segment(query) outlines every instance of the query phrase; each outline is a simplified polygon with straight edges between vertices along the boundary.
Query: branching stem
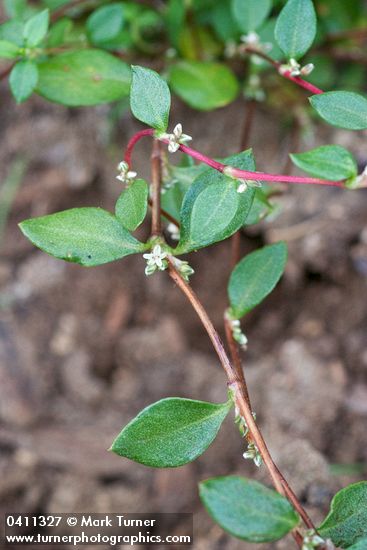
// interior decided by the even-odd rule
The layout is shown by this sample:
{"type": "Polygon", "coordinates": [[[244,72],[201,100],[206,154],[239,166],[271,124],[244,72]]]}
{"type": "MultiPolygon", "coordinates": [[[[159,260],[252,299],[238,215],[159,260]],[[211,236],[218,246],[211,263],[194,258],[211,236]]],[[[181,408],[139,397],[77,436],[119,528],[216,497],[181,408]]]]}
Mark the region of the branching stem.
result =
{"type": "MultiPolygon", "coordinates": [[[[318,178],[293,176],[277,174],[271,174],[260,172],[247,171],[232,167],[217,161],[188,146],[181,144],[179,150],[200,162],[204,163],[222,173],[226,171],[228,176],[230,171],[231,177],[253,181],[282,182],[297,184],[310,184],[330,186],[345,188],[344,184],[344,180],[338,181],[320,179],[318,178]]],[[[145,136],[154,136],[154,129],[148,129],[139,132],[133,136],[128,145],[124,159],[131,168],[131,154],[134,147],[139,140],[145,136]]],[[[168,139],[162,137],[158,139],[167,144],[169,143],[168,139]]]]}
{"type": "MultiPolygon", "coordinates": [[[[248,393],[242,378],[237,371],[231,364],[220,338],[203,306],[195,293],[188,283],[183,279],[175,267],[172,258],[169,258],[169,274],[172,279],[187,298],[199,317],[212,343],[227,377],[229,386],[234,394],[235,401],[241,415],[245,420],[251,434],[251,436],[257,447],[268,470],[276,490],[281,494],[286,496],[300,516],[308,529],[315,529],[313,523],[281,473],[275,464],[272,458],[261,433],[254,419],[248,400],[248,393]]],[[[295,532],[295,538],[301,547],[302,537],[299,532],[295,532]]]]}
{"type": "Polygon", "coordinates": [[[161,223],[161,157],[160,142],[154,138],[151,159],[151,178],[152,216],[152,220],[151,237],[160,236],[162,232],[161,223]]]}
{"type": "Polygon", "coordinates": [[[246,46],[243,50],[247,53],[258,56],[266,61],[274,67],[280,75],[289,80],[313,94],[320,94],[324,93],[324,91],[298,76],[292,76],[290,71],[284,71],[281,69],[282,65],[281,63],[273,59],[269,56],[263,52],[255,48],[250,46],[246,46]]]}

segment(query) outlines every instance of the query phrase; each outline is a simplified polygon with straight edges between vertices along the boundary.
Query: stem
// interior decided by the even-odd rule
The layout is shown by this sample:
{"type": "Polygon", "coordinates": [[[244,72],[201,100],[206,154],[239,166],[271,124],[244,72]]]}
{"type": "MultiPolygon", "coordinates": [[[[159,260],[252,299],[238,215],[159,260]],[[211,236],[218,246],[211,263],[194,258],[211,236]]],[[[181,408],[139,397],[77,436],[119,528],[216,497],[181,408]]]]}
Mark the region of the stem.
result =
{"type": "MultiPolygon", "coordinates": [[[[254,120],[254,116],[256,111],[257,103],[255,100],[251,100],[247,102],[247,105],[242,131],[240,146],[240,151],[247,149],[252,128],[254,120]]],[[[234,233],[231,238],[231,262],[232,268],[237,264],[240,259],[241,251],[241,229],[240,229],[234,233]]]]}
{"type": "MultiPolygon", "coordinates": [[[[193,158],[223,173],[227,168],[229,176],[239,179],[245,179],[255,181],[261,180],[271,182],[282,182],[298,184],[310,184],[334,186],[344,188],[344,180],[336,181],[307,177],[301,177],[285,175],[270,174],[259,172],[246,171],[232,167],[217,161],[205,155],[198,151],[183,144],[179,144],[179,150],[193,158]]],[[[131,168],[131,154],[136,143],[145,136],[154,136],[154,129],[147,129],[139,132],[132,137],[128,144],[124,159],[131,168]]],[[[168,144],[168,140],[164,138],[159,138],[159,141],[168,144]]]]}
{"type": "Polygon", "coordinates": [[[246,381],[243,369],[238,347],[233,337],[230,321],[225,314],[224,317],[224,322],[226,338],[228,345],[233,365],[236,371],[238,378],[241,382],[248,407],[252,412],[252,408],[246,381]]]}
{"type": "MultiPolygon", "coordinates": [[[[195,293],[188,283],[184,280],[175,268],[171,258],[169,256],[169,275],[187,298],[196,312],[205,328],[227,376],[229,385],[233,391],[236,403],[241,415],[245,420],[251,434],[251,436],[257,447],[268,470],[274,485],[278,492],[287,497],[302,519],[307,528],[311,529],[315,529],[313,523],[275,464],[271,456],[261,433],[253,417],[251,409],[246,398],[246,391],[241,378],[231,364],[225,350],[220,338],[203,306],[195,293]]],[[[300,543],[299,532],[296,538],[300,543]]]]}
{"type": "Polygon", "coordinates": [[[257,103],[254,99],[247,102],[247,107],[243,126],[241,138],[240,150],[242,151],[248,148],[249,139],[253,125],[254,117],[256,111],[257,103]]]}
{"type": "MultiPolygon", "coordinates": [[[[284,182],[298,184],[310,184],[334,186],[344,188],[344,181],[335,181],[316,178],[273,174],[269,174],[261,172],[257,172],[247,171],[236,168],[220,163],[185,145],[180,145],[179,148],[181,151],[223,173],[227,169],[231,177],[253,181],[261,180],[271,182],[284,182]]],[[[165,139],[161,139],[165,143],[169,142],[165,139]]]]}
{"type": "Polygon", "coordinates": [[[128,143],[124,157],[125,163],[126,161],[130,168],[131,166],[131,160],[132,152],[137,142],[141,140],[143,137],[148,136],[153,136],[154,134],[154,129],[146,129],[138,132],[132,137],[128,143]]]}
{"type": "Polygon", "coordinates": [[[273,59],[265,53],[250,46],[246,46],[243,50],[247,53],[250,53],[251,55],[255,55],[263,59],[269,63],[277,69],[278,74],[291,81],[295,83],[300,87],[305,89],[313,94],[320,94],[324,93],[324,91],[298,76],[292,76],[289,71],[282,71],[281,67],[283,67],[281,63],[273,59]]]}
{"type": "MultiPolygon", "coordinates": [[[[180,223],[172,216],[165,210],[162,207],[160,210],[161,216],[165,217],[168,221],[175,225],[176,225],[177,228],[180,228],[180,223]]],[[[149,197],[148,202],[149,206],[152,207],[153,205],[153,201],[149,197]]]]}
{"type": "Polygon", "coordinates": [[[161,199],[161,153],[160,148],[161,146],[158,140],[154,139],[152,152],[151,159],[151,171],[152,187],[151,185],[152,193],[152,217],[151,236],[160,236],[162,232],[161,223],[161,209],[160,205],[161,199]]]}

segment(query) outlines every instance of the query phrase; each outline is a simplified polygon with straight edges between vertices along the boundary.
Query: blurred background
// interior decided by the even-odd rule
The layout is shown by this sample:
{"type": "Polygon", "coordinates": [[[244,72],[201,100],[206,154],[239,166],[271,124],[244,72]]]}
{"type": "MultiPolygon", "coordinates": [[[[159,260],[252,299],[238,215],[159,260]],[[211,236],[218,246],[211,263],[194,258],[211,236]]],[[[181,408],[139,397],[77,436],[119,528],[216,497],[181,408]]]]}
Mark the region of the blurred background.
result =
{"type": "MultiPolygon", "coordinates": [[[[86,268],[58,261],[35,249],[21,234],[16,224],[24,219],[78,206],[99,206],[111,210],[121,190],[115,171],[129,137],[142,127],[133,121],[129,111],[109,106],[72,109],[48,103],[37,96],[17,107],[4,80],[0,92],[0,512],[48,513],[57,512],[194,512],[195,549],[264,549],[228,537],[208,516],[198,498],[197,483],[209,477],[236,473],[269,482],[266,470],[243,460],[244,445],[230,414],[211,448],[195,462],[179,469],[156,470],[122,459],[106,451],[121,428],[145,406],[164,397],[176,396],[220,402],[226,399],[226,381],[210,343],[193,311],[164,272],[145,278],[143,258],[135,255],[105,266],[86,268]]],[[[254,409],[275,460],[316,523],[325,515],[332,495],[344,485],[367,477],[366,419],[367,415],[367,217],[367,191],[352,192],[307,186],[283,186],[274,200],[277,215],[242,232],[241,255],[267,243],[285,239],[290,249],[285,277],[269,298],[249,316],[243,326],[250,344],[243,358],[254,409]]],[[[355,154],[362,170],[367,163],[366,132],[338,131],[309,120],[302,129],[293,130],[282,110],[262,103],[254,112],[248,145],[253,147],[258,170],[281,171],[288,169],[287,154],[327,143],[341,144],[355,154]]],[[[197,113],[175,97],[171,123],[183,122],[184,132],[192,136],[194,147],[211,156],[224,156],[239,151],[248,105],[242,98],[212,113],[197,113]]],[[[195,270],[192,283],[221,333],[231,259],[229,241],[188,257],[195,270]]],[[[150,143],[149,139],[138,146],[134,158],[139,174],[149,178],[150,143]]],[[[293,541],[288,539],[268,549],[293,549],[293,541]]],[[[141,238],[148,236],[148,222],[138,231],[141,238]]]]}

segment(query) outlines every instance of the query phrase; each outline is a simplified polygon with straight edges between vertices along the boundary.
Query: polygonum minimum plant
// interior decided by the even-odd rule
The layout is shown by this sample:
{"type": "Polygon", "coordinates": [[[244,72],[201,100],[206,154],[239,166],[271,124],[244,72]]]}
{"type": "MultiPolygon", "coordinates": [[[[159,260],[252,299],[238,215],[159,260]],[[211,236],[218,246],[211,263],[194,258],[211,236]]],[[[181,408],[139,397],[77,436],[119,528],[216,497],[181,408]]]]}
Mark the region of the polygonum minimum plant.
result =
{"type": "MultiPolygon", "coordinates": [[[[349,152],[338,146],[327,145],[291,157],[296,165],[312,175],[305,177],[268,174],[256,171],[252,150],[247,150],[222,160],[212,159],[191,147],[191,137],[183,133],[182,123],[172,124],[172,131],[168,131],[171,97],[167,83],[154,71],[136,66],[132,70],[130,104],[133,115],[149,127],[131,138],[117,177],[125,186],[117,201],[114,215],[100,208],[77,208],[25,221],[20,224],[21,231],[38,247],[57,258],[87,266],[94,266],[121,259],[129,254],[141,254],[146,262],[145,273],[150,276],[161,271],[168,274],[193,307],[207,332],[227,378],[228,401],[217,404],[175,397],[164,399],[147,407],[123,429],[112,444],[111,450],[121,456],[151,467],[167,468],[178,467],[194,460],[204,452],[213,441],[230,410],[234,408],[235,420],[244,443],[244,458],[267,468],[275,491],[257,482],[238,476],[228,476],[210,479],[199,483],[201,499],[215,522],[234,536],[252,542],[275,542],[291,532],[298,547],[304,550],[337,548],[360,550],[367,548],[367,481],[346,487],[334,497],[329,514],[317,528],[272,459],[256,420],[256,414],[252,407],[238,348],[246,348],[247,339],[241,328],[241,320],[273,290],[283,273],[287,257],[286,245],[282,242],[266,246],[246,256],[235,265],[228,282],[228,307],[223,314],[228,353],[205,309],[189,283],[194,271],[182,256],[233,236],[243,227],[259,220],[270,206],[268,185],[279,181],[299,184],[332,185],[344,189],[365,187],[365,175],[357,175],[356,162],[349,152]],[[153,139],[150,184],[139,178],[132,164],[132,150],[143,136],[153,139]],[[151,208],[151,234],[146,243],[140,242],[132,233],[144,222],[149,204],[151,208]],[[183,152],[190,162],[179,167],[169,164],[169,154],[183,152]]],[[[289,0],[279,16],[276,29],[277,40],[288,59],[287,63],[274,65],[280,74],[312,93],[311,104],[330,123],[349,129],[367,128],[367,100],[351,92],[324,92],[302,79],[311,69],[298,63],[312,41],[316,30],[312,3],[307,0],[289,0]],[[309,17],[302,33],[294,30],[305,15],[309,17]]]]}

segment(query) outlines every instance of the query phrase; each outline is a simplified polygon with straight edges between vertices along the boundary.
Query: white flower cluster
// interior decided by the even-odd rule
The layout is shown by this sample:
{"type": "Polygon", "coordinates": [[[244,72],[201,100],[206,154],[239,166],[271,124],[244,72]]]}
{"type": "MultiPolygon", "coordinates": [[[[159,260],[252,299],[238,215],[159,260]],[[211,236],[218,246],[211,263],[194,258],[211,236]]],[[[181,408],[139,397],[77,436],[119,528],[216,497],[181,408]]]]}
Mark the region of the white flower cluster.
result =
{"type": "Polygon", "coordinates": [[[291,76],[295,77],[298,76],[307,76],[314,70],[314,66],[311,62],[302,67],[295,59],[291,58],[287,64],[281,65],[279,69],[279,73],[282,74],[289,72],[291,76]]]}
{"type": "Polygon", "coordinates": [[[327,542],[321,537],[313,530],[308,530],[310,531],[307,531],[302,544],[302,550],[313,550],[317,549],[320,545],[324,546],[327,542]]]}
{"type": "Polygon", "coordinates": [[[266,95],[264,90],[261,85],[261,80],[258,74],[251,74],[245,84],[244,91],[245,96],[250,99],[257,100],[255,101],[261,102],[266,99],[266,95]]]}
{"type": "Polygon", "coordinates": [[[241,194],[245,192],[248,188],[248,187],[253,188],[258,188],[262,187],[262,183],[259,181],[255,180],[251,180],[239,179],[238,182],[239,184],[237,188],[237,192],[241,194]]]}
{"type": "Polygon", "coordinates": [[[137,174],[135,171],[131,171],[130,172],[128,163],[125,161],[121,161],[118,166],[118,169],[120,173],[116,178],[125,184],[130,184],[136,178],[137,174]]]}
{"type": "Polygon", "coordinates": [[[168,267],[168,263],[166,259],[167,255],[167,251],[166,253],[158,243],[153,248],[152,252],[150,253],[143,254],[143,258],[147,259],[147,264],[145,269],[145,273],[147,276],[152,275],[155,271],[159,270],[160,271],[164,271],[168,267]]]}
{"type": "MultiPolygon", "coordinates": [[[[245,46],[253,48],[259,51],[259,52],[268,53],[272,50],[273,44],[269,42],[262,43],[259,35],[255,32],[249,32],[248,34],[240,36],[241,41],[245,46]]],[[[251,61],[256,64],[260,64],[264,62],[258,57],[255,55],[251,57],[251,61]]]]}
{"type": "Polygon", "coordinates": [[[237,191],[239,193],[244,193],[247,189],[249,187],[253,188],[257,188],[262,187],[262,183],[260,181],[256,180],[250,180],[238,178],[235,174],[237,170],[233,167],[228,165],[223,169],[223,174],[235,180],[237,180],[238,184],[237,191]]]}
{"type": "Polygon", "coordinates": [[[231,326],[232,334],[233,338],[239,345],[245,349],[247,348],[248,340],[244,333],[242,332],[240,324],[240,321],[236,319],[229,319],[229,322],[231,326]]]}
{"type": "MultiPolygon", "coordinates": [[[[257,447],[253,441],[248,441],[247,446],[247,450],[243,454],[243,458],[246,459],[253,460],[256,466],[259,467],[262,465],[262,458],[257,447]]],[[[242,436],[245,438],[247,438],[249,434],[249,429],[245,420],[240,414],[238,407],[236,405],[235,412],[235,422],[238,426],[242,436]]],[[[253,419],[256,419],[256,413],[252,412],[253,419]]]]}
{"type": "Polygon", "coordinates": [[[174,257],[172,259],[175,266],[177,270],[185,281],[188,282],[191,275],[194,274],[194,269],[189,265],[187,261],[180,260],[174,257]]]}
{"type": "Polygon", "coordinates": [[[176,152],[179,148],[181,144],[186,144],[187,142],[192,140],[192,137],[188,135],[183,133],[182,124],[178,123],[170,134],[166,133],[159,135],[159,138],[168,140],[168,152],[172,153],[176,152]]]}
{"type": "Polygon", "coordinates": [[[248,444],[247,451],[243,454],[243,458],[253,460],[256,466],[259,467],[262,465],[262,458],[257,447],[254,442],[249,442],[248,444]]]}
{"type": "Polygon", "coordinates": [[[177,241],[181,240],[180,239],[180,231],[178,227],[173,223],[169,223],[166,228],[167,233],[168,233],[172,240],[177,241]]]}

